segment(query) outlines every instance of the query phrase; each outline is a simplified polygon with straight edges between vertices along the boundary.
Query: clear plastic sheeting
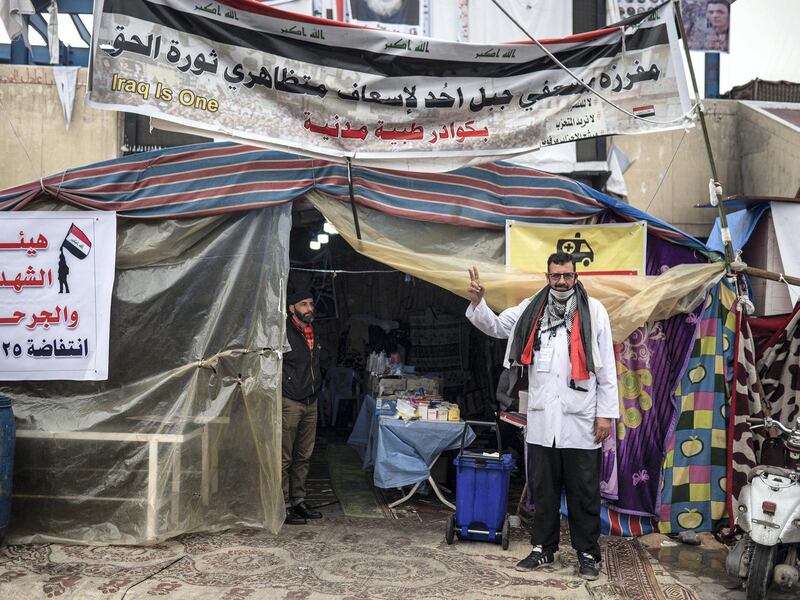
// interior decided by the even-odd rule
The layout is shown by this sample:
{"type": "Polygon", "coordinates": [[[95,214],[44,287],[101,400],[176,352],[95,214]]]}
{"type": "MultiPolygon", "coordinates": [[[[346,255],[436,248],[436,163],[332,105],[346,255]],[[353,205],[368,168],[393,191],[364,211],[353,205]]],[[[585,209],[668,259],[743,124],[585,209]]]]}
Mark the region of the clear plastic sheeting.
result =
{"type": "Polygon", "coordinates": [[[49,542],[133,544],[152,543],[189,531],[221,529],[236,525],[264,527],[276,533],[284,519],[280,480],[281,358],[285,322],[283,303],[287,278],[291,204],[206,219],[142,221],[119,219],[116,281],[112,301],[109,380],[104,382],[42,382],[0,383],[0,393],[12,397],[17,429],[13,510],[9,535],[10,543],[49,542]]]}
{"type": "MultiPolygon", "coordinates": [[[[505,231],[479,229],[405,219],[358,207],[361,241],[356,238],[352,209],[349,205],[312,191],[308,196],[316,208],[330,221],[353,248],[366,256],[441,287],[467,299],[469,282],[468,268],[474,265],[478,268],[482,283],[486,289],[486,301],[496,312],[515,305],[547,284],[544,275],[547,265],[533,266],[542,270],[537,273],[524,272],[505,266],[505,231]]],[[[724,275],[724,263],[678,265],[658,276],[604,276],[581,278],[589,294],[599,299],[609,312],[613,338],[616,343],[622,342],[635,330],[647,322],[665,319],[675,314],[692,312],[703,300],[708,292],[724,275]]]]}

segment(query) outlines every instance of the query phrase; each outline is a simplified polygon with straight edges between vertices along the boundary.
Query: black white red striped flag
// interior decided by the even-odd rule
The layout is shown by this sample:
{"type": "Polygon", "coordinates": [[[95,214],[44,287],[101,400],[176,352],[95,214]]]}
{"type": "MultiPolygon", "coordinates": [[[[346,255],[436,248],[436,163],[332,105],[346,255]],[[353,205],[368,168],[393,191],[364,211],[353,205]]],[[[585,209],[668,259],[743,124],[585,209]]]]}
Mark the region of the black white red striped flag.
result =
{"type": "Polygon", "coordinates": [[[68,251],[78,259],[85,259],[91,250],[92,244],[87,235],[73,223],[70,228],[61,247],[68,251]]]}

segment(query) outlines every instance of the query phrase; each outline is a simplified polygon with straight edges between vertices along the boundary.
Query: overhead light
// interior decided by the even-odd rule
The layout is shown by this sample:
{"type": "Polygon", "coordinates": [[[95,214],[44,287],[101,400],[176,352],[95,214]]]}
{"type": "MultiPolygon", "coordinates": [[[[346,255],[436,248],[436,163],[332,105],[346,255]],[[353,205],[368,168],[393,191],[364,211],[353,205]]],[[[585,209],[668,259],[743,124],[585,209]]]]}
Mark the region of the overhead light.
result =
{"type": "Polygon", "coordinates": [[[329,242],[329,235],[325,233],[319,233],[317,237],[317,241],[321,244],[325,244],[329,242]]]}
{"type": "Polygon", "coordinates": [[[315,240],[311,240],[309,244],[309,247],[313,250],[318,250],[322,247],[320,242],[315,240]]]}
{"type": "Polygon", "coordinates": [[[334,225],[326,221],[323,225],[323,229],[325,233],[333,235],[338,233],[338,231],[334,225]]]}

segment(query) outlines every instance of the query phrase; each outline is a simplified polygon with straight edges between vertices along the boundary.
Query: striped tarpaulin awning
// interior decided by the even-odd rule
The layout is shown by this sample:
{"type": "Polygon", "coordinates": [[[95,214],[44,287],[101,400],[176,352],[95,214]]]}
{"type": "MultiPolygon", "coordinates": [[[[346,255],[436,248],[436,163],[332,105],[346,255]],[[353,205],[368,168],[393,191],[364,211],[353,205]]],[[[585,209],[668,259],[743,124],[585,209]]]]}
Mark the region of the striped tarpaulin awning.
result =
{"type": "MultiPolygon", "coordinates": [[[[42,192],[82,209],[117,211],[120,215],[133,218],[192,218],[272,206],[302,198],[311,188],[342,201],[350,201],[346,165],[234,143],[211,143],[172,148],[133,155],[64,171],[31,183],[0,191],[0,210],[22,210],[42,192]]],[[[422,173],[353,167],[354,197],[362,206],[404,218],[480,228],[504,228],[506,220],[547,223],[576,223],[609,210],[624,220],[646,220],[650,233],[705,252],[705,245],[668,224],[571,179],[502,161],[443,173],[422,173]]]]}

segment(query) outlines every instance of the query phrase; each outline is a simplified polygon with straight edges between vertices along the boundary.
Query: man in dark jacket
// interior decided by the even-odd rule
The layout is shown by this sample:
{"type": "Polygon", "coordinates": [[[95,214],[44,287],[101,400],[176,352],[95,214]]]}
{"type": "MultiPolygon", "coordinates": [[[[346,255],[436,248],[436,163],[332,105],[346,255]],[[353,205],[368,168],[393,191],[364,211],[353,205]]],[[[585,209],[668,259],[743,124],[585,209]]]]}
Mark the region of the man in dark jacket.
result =
{"type": "Polygon", "coordinates": [[[287,340],[291,349],[283,355],[282,390],[282,484],[287,516],[285,522],[289,524],[305,524],[307,519],[321,518],[322,514],[305,503],[305,483],[315,442],[317,418],[317,398],[321,383],[320,366],[320,345],[312,325],[314,317],[314,303],[312,293],[305,291],[289,294],[287,299],[289,314],[286,327],[287,340]]]}

